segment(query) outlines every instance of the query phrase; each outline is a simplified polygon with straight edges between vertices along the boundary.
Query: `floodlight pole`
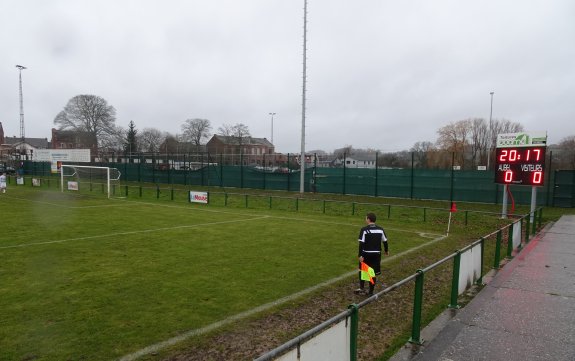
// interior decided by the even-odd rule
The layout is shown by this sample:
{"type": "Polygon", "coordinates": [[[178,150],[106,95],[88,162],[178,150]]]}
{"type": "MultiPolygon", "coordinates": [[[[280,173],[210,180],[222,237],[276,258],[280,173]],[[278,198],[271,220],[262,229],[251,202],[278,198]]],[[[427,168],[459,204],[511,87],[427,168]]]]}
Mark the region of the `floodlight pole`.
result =
{"type": "Polygon", "coordinates": [[[491,98],[490,113],[489,124],[488,139],[487,160],[487,170],[489,170],[490,161],[491,147],[493,143],[492,140],[493,140],[492,129],[492,115],[493,103],[493,99],[494,91],[490,92],[491,98]]]}
{"type": "Polygon", "coordinates": [[[27,69],[25,66],[20,65],[16,65],[16,68],[19,69],[19,95],[20,117],[20,134],[21,140],[20,149],[25,151],[25,136],[24,117],[23,102],[22,79],[22,70],[27,69]]]}
{"type": "Polygon", "coordinates": [[[307,47],[307,0],[304,0],[304,15],[303,38],[303,60],[302,93],[302,115],[301,138],[300,167],[300,193],[304,193],[305,177],[305,126],[306,104],[306,69],[307,47]]]}

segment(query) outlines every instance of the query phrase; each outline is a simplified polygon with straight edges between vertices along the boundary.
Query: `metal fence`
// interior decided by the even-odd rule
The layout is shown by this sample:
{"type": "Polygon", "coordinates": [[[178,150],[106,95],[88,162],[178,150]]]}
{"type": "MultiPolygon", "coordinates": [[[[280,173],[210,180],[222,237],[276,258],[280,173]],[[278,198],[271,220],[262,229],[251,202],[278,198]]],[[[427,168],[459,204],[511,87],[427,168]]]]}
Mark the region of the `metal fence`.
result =
{"type": "MultiPolygon", "coordinates": [[[[480,170],[465,163],[454,165],[459,156],[454,153],[438,153],[433,158],[436,162],[424,161],[417,152],[406,153],[400,162],[397,157],[376,154],[375,164],[349,165],[345,153],[339,162],[325,160],[322,156],[308,156],[305,160],[304,192],[310,192],[415,199],[428,199],[493,203],[501,203],[504,196],[504,187],[494,182],[495,175],[493,169],[480,170]],[[421,165],[431,166],[426,168],[421,165]]],[[[121,171],[123,182],[132,182],[162,184],[178,184],[191,186],[245,188],[271,190],[296,191],[300,189],[299,156],[289,154],[265,155],[211,155],[207,153],[177,155],[167,154],[139,154],[129,158],[112,156],[105,162],[94,163],[90,165],[115,167],[121,171]]],[[[562,158],[553,156],[553,152],[548,152],[544,187],[537,187],[537,205],[555,205],[555,192],[560,191],[563,198],[557,200],[558,205],[574,203],[575,197],[570,189],[555,189],[555,185],[562,158]],[[569,199],[564,198],[568,192],[569,199]]],[[[47,162],[24,161],[22,169],[25,175],[50,176],[52,165],[47,162]]],[[[509,189],[516,204],[527,204],[531,202],[531,187],[510,185],[509,189]]],[[[575,179],[562,176],[559,180],[575,183],[575,179]]]]}
{"type": "Polygon", "coordinates": [[[450,302],[448,308],[459,308],[458,297],[474,284],[482,285],[486,258],[485,246],[488,239],[495,237],[495,243],[492,268],[496,269],[500,268],[502,248],[504,244],[504,236],[507,236],[506,258],[512,258],[514,251],[520,249],[522,245],[528,243],[532,234],[541,227],[542,207],[531,213],[523,216],[512,223],[498,230],[479,239],[465,247],[403,279],[357,304],[350,305],[348,309],[257,358],[256,361],[279,360],[294,360],[303,361],[323,359],[357,361],[358,345],[359,313],[362,308],[375,302],[380,298],[405,285],[414,282],[413,314],[411,324],[411,335],[409,342],[416,344],[421,344],[422,312],[424,293],[425,274],[434,269],[452,260],[452,272],[450,302]]]}

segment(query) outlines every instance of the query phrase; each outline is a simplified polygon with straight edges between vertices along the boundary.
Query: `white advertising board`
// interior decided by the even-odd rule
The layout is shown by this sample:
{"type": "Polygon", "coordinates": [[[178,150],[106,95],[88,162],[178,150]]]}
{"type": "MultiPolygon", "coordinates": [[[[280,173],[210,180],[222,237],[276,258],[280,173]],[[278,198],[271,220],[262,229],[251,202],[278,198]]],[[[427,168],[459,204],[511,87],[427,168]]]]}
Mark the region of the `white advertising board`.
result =
{"type": "Polygon", "coordinates": [[[458,294],[460,295],[464,292],[475,283],[476,279],[477,281],[481,275],[481,244],[478,244],[473,247],[469,249],[461,254],[459,275],[458,294]]]}
{"type": "Polygon", "coordinates": [[[72,162],[76,163],[81,162],[90,162],[90,149],[36,149],[33,154],[33,161],[62,162],[72,162]]]}
{"type": "Polygon", "coordinates": [[[319,360],[342,361],[346,361],[350,360],[350,335],[351,323],[349,318],[343,320],[337,324],[308,340],[300,346],[299,355],[297,348],[292,350],[276,359],[276,361],[315,361],[319,360]]]}
{"type": "Polygon", "coordinates": [[[78,186],[78,182],[74,181],[68,181],[67,184],[67,189],[69,190],[78,191],[79,187],[78,186]]]}
{"type": "Polygon", "coordinates": [[[189,201],[192,203],[200,203],[207,204],[208,202],[208,192],[207,192],[190,191],[189,197],[189,201]]]}

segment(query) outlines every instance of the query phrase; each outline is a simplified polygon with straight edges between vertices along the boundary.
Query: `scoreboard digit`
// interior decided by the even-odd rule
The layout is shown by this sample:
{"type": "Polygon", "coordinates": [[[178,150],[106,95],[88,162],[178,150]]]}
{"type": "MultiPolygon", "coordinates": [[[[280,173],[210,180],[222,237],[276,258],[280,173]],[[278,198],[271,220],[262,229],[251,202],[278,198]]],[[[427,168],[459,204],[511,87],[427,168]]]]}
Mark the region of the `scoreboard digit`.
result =
{"type": "Polygon", "coordinates": [[[546,146],[524,146],[518,147],[496,148],[496,155],[495,182],[501,184],[523,185],[532,186],[544,186],[545,154],[546,146]]]}

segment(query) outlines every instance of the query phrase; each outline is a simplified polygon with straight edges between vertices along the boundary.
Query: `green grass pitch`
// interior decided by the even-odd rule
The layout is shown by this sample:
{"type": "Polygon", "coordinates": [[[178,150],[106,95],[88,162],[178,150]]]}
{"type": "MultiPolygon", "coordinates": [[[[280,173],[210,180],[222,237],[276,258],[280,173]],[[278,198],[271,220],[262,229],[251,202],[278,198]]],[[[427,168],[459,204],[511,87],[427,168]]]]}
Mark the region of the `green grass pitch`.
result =
{"type": "MultiPolygon", "coordinates": [[[[127,199],[106,199],[13,186],[0,196],[0,212],[3,225],[0,240],[0,360],[34,359],[39,360],[64,360],[71,359],[104,360],[115,359],[195,329],[201,328],[353,271],[356,267],[357,235],[365,215],[347,216],[301,213],[288,210],[262,210],[219,207],[154,200],[146,202],[127,199]]],[[[432,240],[434,235],[420,235],[428,225],[413,221],[413,230],[384,219],[379,223],[386,228],[392,253],[396,254],[432,240]]],[[[438,234],[439,230],[425,231],[438,234]]]]}

